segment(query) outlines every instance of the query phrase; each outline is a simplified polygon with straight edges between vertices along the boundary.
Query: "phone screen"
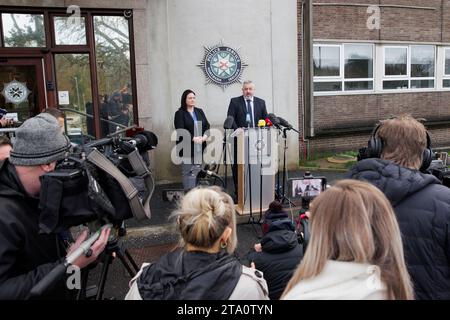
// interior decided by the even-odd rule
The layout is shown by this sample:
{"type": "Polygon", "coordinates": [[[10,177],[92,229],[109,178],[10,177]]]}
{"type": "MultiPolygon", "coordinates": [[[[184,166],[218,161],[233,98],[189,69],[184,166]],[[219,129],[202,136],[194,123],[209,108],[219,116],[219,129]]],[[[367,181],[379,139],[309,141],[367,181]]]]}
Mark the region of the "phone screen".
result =
{"type": "Polygon", "coordinates": [[[326,182],[325,178],[316,178],[301,178],[291,179],[291,198],[310,197],[315,197],[319,195],[325,188],[326,182]]]}

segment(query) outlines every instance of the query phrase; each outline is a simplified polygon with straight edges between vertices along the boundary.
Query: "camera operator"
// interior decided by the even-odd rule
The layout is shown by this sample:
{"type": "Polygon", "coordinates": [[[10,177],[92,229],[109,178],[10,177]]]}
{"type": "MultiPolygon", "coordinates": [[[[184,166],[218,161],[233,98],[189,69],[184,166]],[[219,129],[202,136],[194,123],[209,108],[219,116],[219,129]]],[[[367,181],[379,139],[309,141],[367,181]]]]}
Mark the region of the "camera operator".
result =
{"type": "Polygon", "coordinates": [[[442,185],[438,179],[432,175],[420,172],[419,169],[426,170],[432,160],[432,155],[430,139],[424,126],[410,115],[402,115],[384,121],[376,128],[369,141],[368,152],[372,158],[360,160],[350,171],[347,176],[354,179],[367,181],[378,187],[389,199],[394,209],[401,231],[406,262],[414,285],[416,299],[450,299],[450,190],[442,185]],[[373,151],[378,148],[378,152],[373,151]]]}
{"type": "MultiPolygon", "coordinates": [[[[58,240],[58,235],[52,234],[39,234],[39,195],[41,187],[40,177],[45,174],[54,170],[57,161],[63,158],[70,144],[68,138],[62,133],[57,121],[51,114],[41,114],[25,121],[17,130],[10,157],[0,164],[0,240],[0,299],[29,299],[30,290],[57,265],[63,261],[65,250],[58,240]]],[[[81,256],[73,264],[81,268],[96,260],[97,256],[104,250],[109,234],[109,229],[104,229],[100,237],[93,245],[91,257],[81,256]]],[[[64,281],[60,281],[51,291],[41,298],[47,298],[64,299],[70,296],[66,290],[64,281]]],[[[68,252],[73,252],[88,235],[84,232],[71,247],[68,252]]]]}

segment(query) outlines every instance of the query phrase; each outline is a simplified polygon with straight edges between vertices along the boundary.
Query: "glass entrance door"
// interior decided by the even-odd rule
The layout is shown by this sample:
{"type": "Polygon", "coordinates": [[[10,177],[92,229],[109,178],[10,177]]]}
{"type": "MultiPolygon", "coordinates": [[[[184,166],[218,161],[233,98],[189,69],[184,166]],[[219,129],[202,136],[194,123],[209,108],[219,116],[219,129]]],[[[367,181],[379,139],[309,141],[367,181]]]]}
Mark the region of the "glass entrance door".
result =
{"type": "Polygon", "coordinates": [[[9,117],[21,122],[39,113],[46,106],[44,82],[42,59],[38,58],[0,58],[0,108],[7,110],[9,117]]]}

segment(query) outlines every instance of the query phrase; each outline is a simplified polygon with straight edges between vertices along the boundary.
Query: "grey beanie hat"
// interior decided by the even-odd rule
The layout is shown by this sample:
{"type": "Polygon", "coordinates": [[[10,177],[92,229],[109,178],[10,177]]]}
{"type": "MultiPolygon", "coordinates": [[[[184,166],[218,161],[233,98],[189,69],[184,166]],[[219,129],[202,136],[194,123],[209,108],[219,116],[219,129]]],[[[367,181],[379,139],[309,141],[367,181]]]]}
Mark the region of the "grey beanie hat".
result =
{"type": "Polygon", "coordinates": [[[32,166],[36,165],[47,164],[64,158],[66,151],[68,151],[70,146],[70,141],[63,133],[55,117],[49,114],[42,113],[34,117],[26,120],[15,132],[15,137],[12,141],[13,145],[13,150],[11,151],[9,160],[12,164],[20,166],[32,166]]]}

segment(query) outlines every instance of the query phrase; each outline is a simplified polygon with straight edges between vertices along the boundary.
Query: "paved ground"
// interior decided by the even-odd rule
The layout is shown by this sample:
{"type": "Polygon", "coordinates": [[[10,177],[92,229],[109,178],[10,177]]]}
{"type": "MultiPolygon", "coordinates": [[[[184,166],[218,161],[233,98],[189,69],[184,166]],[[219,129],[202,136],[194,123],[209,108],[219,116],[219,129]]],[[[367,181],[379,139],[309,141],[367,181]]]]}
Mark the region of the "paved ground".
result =
{"type": "MultiPolygon", "coordinates": [[[[173,225],[168,219],[176,204],[169,202],[164,202],[162,198],[162,191],[165,189],[181,189],[181,184],[171,184],[169,185],[157,185],[151,201],[152,217],[150,220],[138,222],[132,219],[126,221],[127,229],[127,235],[119,241],[123,250],[127,248],[133,258],[139,267],[144,262],[151,262],[155,261],[163,254],[175,247],[178,240],[178,236],[173,227],[173,225]]],[[[128,283],[130,277],[120,260],[116,258],[110,266],[105,287],[104,298],[108,298],[123,299],[128,289],[128,283]]],[[[239,258],[243,258],[254,243],[258,242],[261,234],[261,227],[257,224],[248,223],[249,219],[246,216],[237,227],[238,239],[238,246],[236,252],[239,258]]],[[[329,184],[334,184],[337,180],[342,179],[344,173],[334,172],[311,172],[315,176],[325,176],[329,184]]],[[[101,268],[101,264],[90,272],[89,283],[93,284],[100,278],[101,268]]],[[[301,177],[304,173],[302,170],[288,173],[288,178],[301,177]]],[[[227,183],[231,194],[231,190],[232,182],[230,178],[227,183]]],[[[259,219],[259,212],[255,217],[259,219]]],[[[295,215],[295,209],[291,212],[295,215]]]]}

